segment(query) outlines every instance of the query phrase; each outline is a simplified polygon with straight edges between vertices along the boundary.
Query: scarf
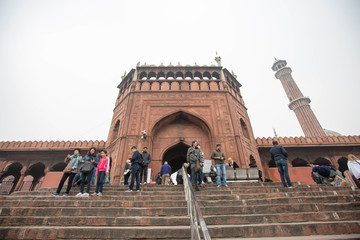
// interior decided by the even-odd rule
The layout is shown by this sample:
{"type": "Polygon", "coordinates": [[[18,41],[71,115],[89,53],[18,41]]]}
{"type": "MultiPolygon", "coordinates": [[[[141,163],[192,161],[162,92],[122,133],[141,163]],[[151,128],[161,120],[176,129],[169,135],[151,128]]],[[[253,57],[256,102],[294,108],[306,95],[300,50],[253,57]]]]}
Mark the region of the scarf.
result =
{"type": "Polygon", "coordinates": [[[80,155],[75,156],[77,155],[73,155],[69,158],[75,158],[75,159],[72,164],[72,169],[76,169],[78,165],[79,161],[80,155]]]}

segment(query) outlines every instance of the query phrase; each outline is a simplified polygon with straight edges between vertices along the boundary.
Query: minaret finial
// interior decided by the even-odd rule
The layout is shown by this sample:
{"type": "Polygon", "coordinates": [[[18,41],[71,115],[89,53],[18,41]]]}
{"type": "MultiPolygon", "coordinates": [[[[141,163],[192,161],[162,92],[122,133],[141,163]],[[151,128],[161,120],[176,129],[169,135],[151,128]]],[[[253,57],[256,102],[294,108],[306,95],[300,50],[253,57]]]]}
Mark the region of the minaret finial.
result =
{"type": "Polygon", "coordinates": [[[277,61],[277,58],[274,56],[275,61],[277,61]]]}
{"type": "Polygon", "coordinates": [[[217,62],[218,66],[221,66],[221,58],[222,57],[218,56],[218,52],[216,50],[216,54],[215,61],[217,62]]]}
{"type": "Polygon", "coordinates": [[[275,138],[277,139],[278,137],[277,133],[274,127],[273,129],[275,138]]]}

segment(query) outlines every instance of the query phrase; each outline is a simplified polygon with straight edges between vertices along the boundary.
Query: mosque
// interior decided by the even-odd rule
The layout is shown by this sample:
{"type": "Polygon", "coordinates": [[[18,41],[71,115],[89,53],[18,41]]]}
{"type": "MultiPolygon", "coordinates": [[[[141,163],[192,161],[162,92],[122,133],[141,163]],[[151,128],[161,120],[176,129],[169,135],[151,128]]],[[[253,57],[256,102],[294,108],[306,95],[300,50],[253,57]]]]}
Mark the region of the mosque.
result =
{"type": "MultiPolygon", "coordinates": [[[[75,148],[80,148],[84,153],[91,147],[107,150],[111,159],[111,184],[119,185],[122,179],[126,160],[131,156],[130,146],[137,146],[140,150],[146,146],[152,157],[150,179],[154,180],[156,174],[164,161],[168,161],[174,171],[178,170],[185,161],[186,151],[195,138],[200,144],[206,159],[220,142],[225,156],[234,159],[241,168],[248,168],[250,162],[255,160],[264,177],[276,181],[280,181],[275,164],[270,158],[269,151],[272,145],[273,138],[255,138],[241,90],[242,85],[235,74],[222,66],[221,56],[215,58],[217,65],[208,66],[172,64],[148,65],[139,63],[124,76],[118,86],[119,92],[116,99],[110,130],[106,141],[81,141],[73,142],[67,141],[0,142],[0,182],[9,184],[7,192],[36,190],[41,187],[53,187],[57,185],[65,165],[63,158],[75,148]]],[[[289,152],[289,169],[291,180],[312,183],[308,163],[331,165],[342,171],[347,170],[347,155],[351,153],[360,158],[360,136],[344,136],[333,131],[323,129],[310,106],[310,98],[303,95],[292,77],[291,70],[286,61],[275,59],[272,69],[282,85],[289,100],[289,107],[295,114],[305,136],[276,138],[289,152]]]]}

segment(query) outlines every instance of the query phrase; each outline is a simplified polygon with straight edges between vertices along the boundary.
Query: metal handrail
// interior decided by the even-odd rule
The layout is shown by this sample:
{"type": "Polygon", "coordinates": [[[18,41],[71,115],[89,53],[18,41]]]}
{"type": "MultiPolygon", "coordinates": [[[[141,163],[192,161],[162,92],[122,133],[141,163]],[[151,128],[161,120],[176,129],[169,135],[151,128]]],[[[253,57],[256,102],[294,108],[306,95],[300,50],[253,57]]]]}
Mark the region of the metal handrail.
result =
{"type": "Polygon", "coordinates": [[[203,217],[192,186],[189,179],[188,175],[184,166],[182,168],[182,175],[185,194],[185,196],[187,203],[188,214],[190,217],[191,235],[191,239],[195,240],[200,240],[201,238],[199,230],[199,225],[202,232],[203,238],[203,239],[207,240],[211,240],[205,221],[203,217]]]}

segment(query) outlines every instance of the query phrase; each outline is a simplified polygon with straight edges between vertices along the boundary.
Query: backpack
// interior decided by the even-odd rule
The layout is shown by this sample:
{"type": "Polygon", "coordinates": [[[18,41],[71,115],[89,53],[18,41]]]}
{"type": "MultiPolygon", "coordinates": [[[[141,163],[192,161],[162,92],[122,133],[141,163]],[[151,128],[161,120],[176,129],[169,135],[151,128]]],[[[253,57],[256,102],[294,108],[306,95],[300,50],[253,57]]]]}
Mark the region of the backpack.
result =
{"type": "Polygon", "coordinates": [[[144,166],[145,162],[143,157],[141,153],[140,156],[138,160],[139,165],[144,166]]]}

